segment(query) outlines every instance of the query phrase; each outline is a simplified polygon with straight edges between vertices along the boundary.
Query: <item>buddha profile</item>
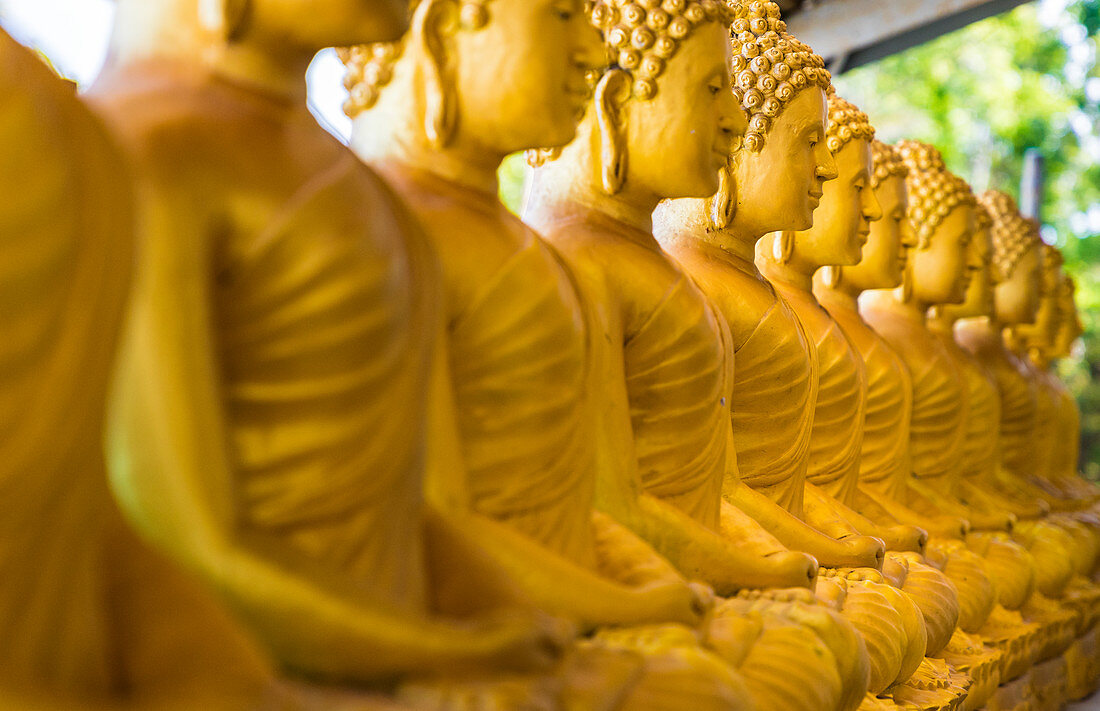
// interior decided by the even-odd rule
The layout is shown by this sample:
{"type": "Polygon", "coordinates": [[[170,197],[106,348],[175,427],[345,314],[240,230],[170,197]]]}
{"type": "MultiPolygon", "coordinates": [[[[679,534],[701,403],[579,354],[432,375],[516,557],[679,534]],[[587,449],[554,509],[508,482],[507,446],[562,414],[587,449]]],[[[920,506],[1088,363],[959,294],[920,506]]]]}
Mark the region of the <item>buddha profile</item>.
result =
{"type": "Polygon", "coordinates": [[[729,89],[726,7],[720,3],[702,2],[646,8],[617,1],[594,3],[590,17],[603,33],[609,66],[596,77],[594,92],[574,141],[562,149],[537,152],[523,215],[559,252],[576,280],[593,330],[593,390],[599,393],[597,435],[602,459],[597,486],[599,506],[657,548],[681,570],[699,575],[724,596],[749,588],[752,592],[717,603],[717,625],[736,624],[740,614],[761,614],[784,628],[744,646],[750,653],[738,667],[761,707],[854,708],[866,687],[866,655],[852,645],[851,629],[805,591],[798,606],[786,609],[769,587],[811,584],[817,567],[807,555],[791,552],[722,497],[736,466],[730,447],[728,396],[730,374],[725,325],[698,289],[653,239],[651,213],[662,198],[712,194],[734,137],[744,131],[744,120],[729,89]],[[798,670],[799,682],[775,674],[778,669],[798,670]],[[825,657],[810,651],[825,642],[825,657]]]}
{"type": "MultiPolygon", "coordinates": [[[[607,122],[623,115],[614,103],[604,112],[599,86],[606,86],[620,69],[612,68],[598,84],[593,121],[581,124],[578,139],[555,158],[536,169],[525,212],[561,250],[591,301],[601,306],[596,321],[607,335],[597,340],[613,349],[605,357],[603,383],[622,381],[614,437],[633,441],[641,486],[690,513],[730,540],[749,540],[757,549],[770,538],[773,551],[792,541],[812,542],[847,566],[880,565],[881,541],[857,536],[839,542],[810,527],[762,493],[740,484],[734,460],[723,464],[715,455],[731,423],[729,382],[730,348],[723,314],[717,313],[692,281],[704,282],[680,269],[690,265],[678,254],[673,262],[661,247],[676,251],[664,238],[680,226],[663,206],[656,214],[663,245],[653,240],[650,213],[663,195],[669,206],[703,203],[704,175],[715,190],[726,158],[701,175],[698,186],[684,183],[684,170],[663,170],[657,175],[645,164],[634,173],[629,167],[648,157],[649,147],[639,129],[607,122]],[[626,165],[626,180],[621,183],[608,179],[618,174],[608,166],[626,165]],[[767,522],[763,525],[747,514],[753,508],[767,522]]],[[[881,573],[868,569],[835,574],[816,588],[852,620],[858,619],[872,656],[874,693],[880,692],[921,662],[924,629],[919,610],[897,590],[881,584],[881,573]],[[911,661],[908,647],[911,637],[922,647],[911,661]]],[[[772,2],[737,5],[734,29],[743,37],[734,43],[735,56],[742,56],[751,24],[777,37],[778,9],[772,2]]],[[[791,62],[800,62],[797,82],[828,80],[819,57],[792,51],[791,62]]],[[[629,110],[666,112],[660,80],[656,95],[629,110]]],[[[809,183],[826,180],[830,166],[815,178],[815,159],[829,154],[809,152],[809,183]]],[[[687,64],[702,85],[706,77],[702,61],[687,64]]],[[[818,124],[824,133],[823,91],[819,95],[818,124]]],[[[665,137],[667,153],[686,156],[686,151],[670,148],[665,137]]],[[[667,123],[646,117],[643,125],[667,123]]],[[[692,170],[700,171],[707,161],[699,161],[692,170]]]]}
{"type": "MultiPolygon", "coordinates": [[[[111,402],[108,445],[112,487],[129,520],[142,535],[202,579],[252,631],[284,670],[326,693],[338,682],[359,693],[425,682],[446,696],[475,669],[481,680],[514,672],[534,675],[514,693],[542,697],[541,676],[557,661],[569,626],[540,613],[503,570],[475,549],[467,534],[425,500],[425,442],[429,375],[437,347],[438,299],[432,250],[412,218],[379,178],[319,126],[307,110],[303,77],[313,55],[325,46],[394,39],[404,30],[403,6],[396,2],[219,2],[126,0],[119,2],[108,65],[89,95],[134,165],[138,190],[135,277],[111,402]]],[[[458,695],[480,693],[474,680],[458,695]]]]}
{"type": "Polygon", "coordinates": [[[836,535],[859,532],[884,538],[890,550],[922,551],[928,534],[919,527],[899,525],[886,510],[874,507],[872,497],[859,489],[859,476],[867,386],[864,362],[836,319],[818,302],[812,290],[813,275],[821,269],[832,278],[844,267],[859,263],[871,224],[881,219],[883,212],[871,184],[871,143],[874,133],[865,113],[833,93],[829,98],[829,125],[825,140],[837,164],[839,178],[824,185],[821,204],[815,212],[814,224],[809,230],[773,233],[757,243],[757,266],[792,307],[814,343],[819,384],[811,438],[806,490],[808,519],[820,528],[835,527],[836,535]],[[875,521],[856,512],[873,508],[875,521]]]}
{"type": "Polygon", "coordinates": [[[0,321],[5,337],[0,350],[0,447],[5,497],[0,513],[0,568],[5,580],[0,597],[0,707],[15,710],[138,708],[201,708],[228,711],[246,708],[293,708],[274,691],[272,665],[236,622],[188,574],[138,540],[122,518],[110,493],[102,448],[105,402],[135,254],[133,212],[134,191],[127,162],[103,125],[77,97],[71,84],[54,75],[41,59],[0,30],[0,182],[13,198],[0,207],[0,301],[0,321]]]}

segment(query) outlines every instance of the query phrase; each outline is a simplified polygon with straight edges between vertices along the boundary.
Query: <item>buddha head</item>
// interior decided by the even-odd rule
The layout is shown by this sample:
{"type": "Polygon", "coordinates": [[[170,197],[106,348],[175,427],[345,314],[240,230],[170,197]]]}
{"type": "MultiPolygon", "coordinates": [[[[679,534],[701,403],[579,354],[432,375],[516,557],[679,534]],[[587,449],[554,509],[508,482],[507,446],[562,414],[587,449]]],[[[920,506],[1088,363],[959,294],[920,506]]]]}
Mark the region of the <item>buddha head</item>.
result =
{"type": "Polygon", "coordinates": [[[1060,304],[1058,326],[1054,352],[1054,357],[1068,357],[1072,355],[1074,344],[1083,332],[1083,326],[1081,322],[1075,299],[1076,285],[1072,277],[1064,274],[1060,290],[1060,304]]]}
{"type": "Polygon", "coordinates": [[[588,17],[602,38],[606,61],[602,72],[593,74],[593,98],[585,112],[576,140],[562,151],[529,152],[529,161],[535,168],[535,192],[545,181],[592,187],[597,192],[641,209],[647,217],[661,198],[704,197],[716,190],[719,171],[735,135],[744,130],[744,120],[729,91],[728,8],[718,0],[593,0],[588,17]]]}
{"type": "Polygon", "coordinates": [[[963,302],[968,284],[970,260],[968,250],[975,228],[975,198],[968,183],[948,171],[939,151],[930,145],[908,140],[899,142],[898,148],[909,171],[906,180],[908,215],[915,233],[916,244],[906,261],[902,297],[911,300],[922,310],[934,305],[963,302]]]}
{"type": "Polygon", "coordinates": [[[411,28],[400,41],[353,46],[340,52],[347,69],[344,83],[350,93],[344,109],[353,120],[353,143],[357,151],[368,156],[393,150],[396,143],[460,151],[464,161],[493,170],[504,155],[538,145],[563,145],[573,138],[576,121],[588,94],[584,74],[599,63],[598,39],[586,22],[581,0],[407,0],[411,28]]]}
{"type": "Polygon", "coordinates": [[[827,145],[828,93],[832,79],[822,60],[812,49],[788,33],[775,2],[756,0],[734,4],[734,21],[731,28],[733,93],[748,116],[748,125],[743,138],[737,142],[722,173],[720,189],[707,206],[712,230],[734,227],[740,233],[760,237],[769,232],[806,230],[813,225],[813,215],[823,195],[823,184],[837,176],[835,160],[827,145]]]}
{"type": "Polygon", "coordinates": [[[1019,326],[1017,335],[1023,340],[1022,345],[1030,351],[1047,356],[1053,352],[1061,319],[1063,274],[1062,270],[1063,258],[1058,249],[1043,242],[1039,248],[1042,254],[1039,294],[1039,303],[1034,323],[1019,326]]]}
{"type": "Polygon", "coordinates": [[[1033,323],[1038,312],[1042,274],[1042,256],[1038,225],[1020,214],[1015,202],[1008,194],[991,189],[977,198],[988,211],[992,219],[990,231],[993,248],[992,274],[995,281],[993,315],[995,320],[1005,326],[1033,323]]]}
{"type": "Polygon", "coordinates": [[[386,41],[398,38],[407,26],[405,0],[337,0],[321,3],[305,0],[116,0],[116,10],[112,54],[152,53],[158,50],[168,54],[246,44],[253,53],[275,56],[292,56],[301,64],[307,64],[318,51],[327,47],[362,42],[386,41]],[[154,49],[151,44],[164,45],[154,49]]]}
{"type": "Polygon", "coordinates": [[[968,269],[970,270],[970,277],[964,300],[961,304],[948,304],[943,307],[944,314],[953,319],[981,317],[991,315],[994,305],[994,292],[997,276],[992,267],[993,253],[991,234],[992,218],[984,205],[978,203],[975,207],[975,230],[969,249],[968,269]]]}
{"type": "Polygon", "coordinates": [[[826,146],[835,159],[837,178],[824,183],[821,202],[815,213],[813,226],[808,230],[792,233],[781,233],[776,239],[781,240],[775,247],[776,255],[803,273],[812,274],[821,267],[828,267],[824,276],[827,285],[834,286],[839,282],[839,267],[858,263],[872,223],[883,216],[882,208],[871,185],[873,171],[871,145],[875,133],[866,114],[834,93],[830,93],[826,146]]]}
{"type": "Polygon", "coordinates": [[[876,289],[889,289],[901,285],[907,251],[915,246],[915,237],[907,213],[908,201],[905,181],[908,171],[899,151],[893,146],[874,139],[870,145],[872,164],[870,185],[881,208],[882,218],[870,223],[867,239],[862,248],[860,262],[853,266],[823,270],[822,277],[828,286],[830,281],[854,293],[876,289]]]}

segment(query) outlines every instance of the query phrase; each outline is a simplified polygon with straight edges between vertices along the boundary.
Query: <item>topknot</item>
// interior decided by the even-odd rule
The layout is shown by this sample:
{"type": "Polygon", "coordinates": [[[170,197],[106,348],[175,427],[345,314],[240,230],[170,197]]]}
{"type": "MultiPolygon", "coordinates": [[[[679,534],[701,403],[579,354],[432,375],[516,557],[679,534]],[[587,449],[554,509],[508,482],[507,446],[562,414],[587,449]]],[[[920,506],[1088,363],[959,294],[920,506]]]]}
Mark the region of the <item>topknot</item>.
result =
{"type": "Polygon", "coordinates": [[[786,24],[781,20],[779,6],[769,0],[725,0],[734,13],[731,32],[733,92],[750,119],[743,140],[743,146],[754,152],[761,150],[772,123],[801,90],[814,85],[827,91],[831,85],[831,78],[822,58],[814,53],[810,47],[788,33],[786,24]]]}
{"type": "Polygon", "coordinates": [[[853,104],[838,95],[831,90],[828,99],[828,116],[829,122],[826,134],[826,140],[829,151],[834,154],[838,153],[849,141],[862,139],[870,142],[874,140],[875,130],[871,124],[868,115],[853,104]]]}
{"type": "Polygon", "coordinates": [[[872,163],[872,170],[871,183],[872,189],[878,188],[881,183],[891,177],[905,178],[909,171],[902,158],[900,151],[893,146],[874,139],[871,143],[872,163]]]}
{"type": "Polygon", "coordinates": [[[909,218],[917,234],[919,247],[927,247],[934,232],[956,207],[976,205],[976,199],[968,183],[948,170],[940,152],[933,146],[917,141],[903,140],[896,144],[909,171],[906,180],[909,205],[909,218]]]}
{"type": "Polygon", "coordinates": [[[1022,216],[1013,198],[1004,192],[993,190],[989,190],[979,196],[978,200],[988,211],[992,219],[991,234],[994,252],[993,259],[994,278],[998,281],[1003,281],[1011,276],[1021,258],[1032,248],[1038,246],[1041,242],[1037,223],[1022,216]]]}
{"type": "MultiPolygon", "coordinates": [[[[352,118],[374,106],[378,99],[381,91],[393,78],[393,68],[403,51],[402,39],[392,42],[381,42],[336,49],[338,56],[345,65],[344,86],[350,93],[343,106],[344,113],[352,118]]],[[[488,5],[492,0],[456,0],[458,8],[459,27],[475,30],[485,26],[489,20],[488,5]]],[[[421,0],[409,0],[409,15],[414,12],[421,0]]]]}
{"type": "Polygon", "coordinates": [[[708,22],[717,22],[725,26],[732,20],[732,13],[721,0],[589,0],[587,11],[591,24],[599,31],[604,40],[608,65],[626,72],[630,76],[632,95],[643,100],[651,99],[657,92],[656,78],[663,72],[666,63],[697,27],[708,22]]]}

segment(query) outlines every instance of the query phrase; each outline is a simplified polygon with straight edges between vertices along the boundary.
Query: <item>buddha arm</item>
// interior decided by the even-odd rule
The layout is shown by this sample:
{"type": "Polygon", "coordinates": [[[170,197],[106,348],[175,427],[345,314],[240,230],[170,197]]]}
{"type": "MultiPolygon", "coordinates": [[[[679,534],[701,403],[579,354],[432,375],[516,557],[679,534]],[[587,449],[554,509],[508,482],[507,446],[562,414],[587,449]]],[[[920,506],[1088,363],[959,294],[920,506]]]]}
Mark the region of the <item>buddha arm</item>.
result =
{"type": "Polygon", "coordinates": [[[875,507],[873,500],[865,496],[857,485],[853,493],[853,507],[830,497],[818,490],[818,494],[825,496],[841,517],[846,521],[860,534],[880,538],[885,542],[887,550],[898,551],[922,552],[927,541],[927,533],[919,527],[905,523],[901,523],[883,509],[875,507]],[[868,506],[867,510],[877,515],[877,517],[865,515],[858,505],[861,501],[868,506]]]}
{"type": "Polygon", "coordinates": [[[543,662],[542,639],[528,619],[513,619],[492,624],[452,625],[368,603],[360,589],[328,570],[315,573],[309,565],[287,565],[278,541],[250,536],[240,528],[235,508],[234,472],[227,453],[226,426],[212,337],[210,253],[209,233],[193,202],[146,185],[139,232],[142,255],[122,342],[116,382],[110,403],[108,445],[113,489],[130,521],[150,540],[207,581],[265,641],[283,663],[314,676],[352,681],[370,681],[410,672],[421,673],[488,666],[527,666],[543,662]]]}
{"type": "Polygon", "coordinates": [[[774,502],[766,496],[744,484],[737,483],[726,488],[723,493],[725,499],[752,518],[789,549],[812,554],[824,567],[881,567],[884,547],[881,541],[863,536],[854,536],[839,540],[831,537],[811,526],[774,502]]]}
{"type": "Polygon", "coordinates": [[[730,595],[741,589],[778,586],[791,587],[811,585],[813,563],[802,555],[783,552],[768,558],[744,550],[739,541],[730,540],[692,518],[673,505],[645,491],[638,473],[622,349],[623,331],[609,314],[608,307],[615,302],[608,295],[593,303],[591,295],[601,293],[590,286],[582,291],[587,304],[598,303],[602,308],[590,310],[589,324],[593,324],[593,364],[591,370],[590,392],[601,393],[593,402],[593,429],[597,438],[598,473],[596,491],[596,507],[644,540],[688,578],[705,581],[720,595],[730,595]]]}
{"type": "MultiPolygon", "coordinates": [[[[693,609],[693,592],[680,577],[650,580],[638,587],[620,584],[554,553],[504,524],[474,511],[467,496],[450,369],[440,346],[433,360],[429,460],[425,495],[455,536],[464,537],[497,565],[525,597],[542,610],[568,618],[587,629],[610,625],[633,625],[674,621],[695,626],[698,622],[698,612],[693,609]]],[[[459,567],[461,580],[467,578],[467,571],[459,567]]],[[[446,335],[440,332],[439,343],[445,343],[446,335]]],[[[456,595],[460,602],[470,596],[456,595]]]]}

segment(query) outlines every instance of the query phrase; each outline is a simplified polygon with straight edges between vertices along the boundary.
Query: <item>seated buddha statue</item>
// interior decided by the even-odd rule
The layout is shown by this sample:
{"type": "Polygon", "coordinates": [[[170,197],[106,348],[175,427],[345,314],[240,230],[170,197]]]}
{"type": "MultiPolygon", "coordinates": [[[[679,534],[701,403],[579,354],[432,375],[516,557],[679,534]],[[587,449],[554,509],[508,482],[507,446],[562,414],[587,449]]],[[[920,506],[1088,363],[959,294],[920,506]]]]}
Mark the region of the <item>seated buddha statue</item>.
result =
{"type": "Polygon", "coordinates": [[[883,214],[874,191],[870,188],[871,170],[870,143],[875,133],[863,112],[832,92],[828,99],[829,120],[825,141],[837,165],[838,179],[827,183],[811,229],[770,234],[756,244],[758,268],[793,309],[814,345],[818,379],[817,397],[811,433],[806,489],[806,518],[819,529],[835,531],[836,536],[857,531],[884,539],[888,550],[922,551],[928,533],[914,526],[890,525],[884,509],[876,523],[856,512],[857,501],[872,500],[858,489],[867,385],[863,360],[836,320],[817,300],[812,290],[813,274],[824,266],[834,275],[839,266],[858,264],[871,223],[880,220],[883,214]]]}
{"type": "MultiPolygon", "coordinates": [[[[736,461],[730,449],[728,391],[730,372],[725,324],[692,281],[661,248],[652,235],[651,213],[663,197],[702,196],[713,192],[734,135],[744,130],[744,120],[729,90],[727,20],[724,4],[693,0],[672,13],[617,0],[593,4],[590,17],[602,33],[611,63],[599,76],[576,138],[565,148],[537,153],[523,215],[559,252],[573,274],[587,311],[593,357],[592,388],[599,402],[595,429],[602,463],[596,483],[599,507],[648,541],[683,571],[700,576],[724,595],[751,588],[716,605],[716,625],[724,629],[748,613],[783,622],[786,631],[755,640],[737,666],[760,708],[856,708],[867,689],[867,657],[850,625],[803,590],[797,609],[778,604],[767,580],[780,581],[775,565],[813,559],[790,551],[723,499],[723,488],[736,483],[736,461]],[[757,560],[741,580],[726,578],[725,569],[738,563],[732,552],[757,560]],[[704,554],[712,559],[696,572],[689,567],[704,554]]],[[[814,563],[800,580],[791,575],[784,584],[810,586],[817,571],[814,563]]],[[[720,644],[729,659],[730,645],[720,644]]]]}
{"type": "Polygon", "coordinates": [[[1036,589],[1045,596],[1059,597],[1073,573],[1067,554],[1074,548],[1070,535],[1051,522],[1039,517],[1050,508],[1049,495],[1030,481],[1036,395],[1035,386],[1023,361],[1005,345],[1002,333],[1006,328],[1034,322],[1039,306],[1042,269],[1042,251],[1036,223],[1021,217],[1011,196],[991,190],[979,197],[992,219],[991,234],[994,256],[990,267],[994,280],[993,307],[989,315],[962,319],[956,325],[956,339],[982,363],[995,378],[1000,399],[999,462],[993,474],[994,489],[999,500],[1016,505],[1010,509],[1020,518],[1013,530],[1013,536],[1027,547],[1036,558],[1036,589]]]}
{"type": "Polygon", "coordinates": [[[881,205],[883,217],[870,223],[858,264],[845,266],[829,265],[815,273],[814,295],[839,325],[862,359],[866,385],[862,441],[859,459],[859,486],[854,507],[872,519],[887,520],[891,517],[918,525],[936,538],[960,538],[966,523],[957,516],[927,516],[908,507],[907,503],[914,494],[910,490],[909,422],[912,408],[912,386],[908,370],[901,358],[859,315],[857,299],[863,291],[894,288],[901,286],[907,251],[916,245],[906,211],[908,204],[905,181],[908,170],[895,148],[874,139],[871,143],[870,187],[881,205]]]}
{"type": "MultiPolygon", "coordinates": [[[[884,216],[872,186],[871,142],[875,133],[865,113],[833,93],[828,100],[829,122],[824,139],[837,165],[838,178],[823,185],[821,201],[809,230],[775,232],[756,243],[756,262],[760,271],[789,303],[814,344],[819,383],[806,488],[808,517],[820,527],[832,525],[842,530],[887,534],[888,549],[921,551],[927,534],[917,527],[899,525],[885,507],[874,507],[872,496],[859,490],[860,461],[867,390],[863,358],[844,332],[839,322],[818,302],[811,288],[814,273],[826,266],[827,283],[835,283],[841,269],[859,263],[871,224],[884,216]],[[874,521],[854,511],[857,506],[869,512],[874,521]]],[[[975,686],[971,690],[971,702],[983,703],[979,693],[996,687],[990,678],[997,654],[979,654],[968,663],[975,686]]],[[[960,599],[964,609],[973,601],[965,588],[960,599]]],[[[936,600],[917,594],[925,605],[936,609],[936,600]]],[[[940,653],[945,640],[939,638],[933,652],[940,653]]],[[[918,556],[910,565],[923,565],[918,556]]]]}
{"type": "MultiPolygon", "coordinates": [[[[836,174],[835,162],[825,146],[825,92],[830,82],[819,57],[787,33],[773,3],[743,6],[734,29],[735,93],[750,116],[749,129],[721,171],[719,192],[711,199],[685,198],[666,201],[654,213],[658,240],[707,295],[729,326],[733,348],[745,348],[746,360],[737,351],[730,413],[736,442],[740,437],[754,451],[748,460],[754,467],[743,483],[727,474],[726,502],[745,508],[786,545],[836,560],[839,546],[864,538],[851,534],[839,541],[811,527],[801,519],[806,460],[816,386],[812,344],[787,302],[760,276],[752,262],[753,245],[760,236],[792,219],[800,229],[811,224],[814,205],[811,195],[836,174]],[[767,89],[773,73],[784,76],[793,71],[791,83],[766,97],[746,91],[758,82],[767,89]],[[758,100],[772,102],[769,117],[760,113],[758,100]],[[743,415],[750,407],[760,414],[755,421],[743,415]],[[747,61],[766,52],[766,62],[747,61]],[[798,84],[804,88],[793,94],[786,90],[798,84]],[[757,498],[746,498],[741,492],[750,490],[757,498]],[[758,439],[753,428],[764,428],[758,439]]],[[[872,693],[878,694],[920,665],[925,645],[926,627],[912,601],[890,585],[878,590],[870,580],[851,586],[844,606],[865,636],[872,659],[872,693]],[[879,625],[892,617],[884,606],[873,607],[868,596],[862,603],[859,596],[872,592],[888,599],[905,626],[890,632],[879,625]]],[[[948,638],[958,612],[950,583],[936,570],[911,574],[908,585],[919,581],[938,592],[945,611],[948,638]]],[[[818,592],[828,598],[829,576],[818,584],[818,592]]],[[[892,580],[904,584],[905,573],[892,580]]]]}
{"type": "MultiPolygon", "coordinates": [[[[1055,448],[1055,459],[1050,473],[1067,491],[1073,493],[1080,501],[1095,502],[1100,496],[1100,492],[1095,485],[1080,476],[1079,469],[1081,414],[1075,397],[1060,379],[1053,379],[1052,384],[1060,393],[1058,433],[1061,441],[1055,448]]],[[[1075,298],[1076,284],[1073,278],[1067,274],[1062,279],[1059,301],[1059,315],[1051,355],[1054,361],[1072,356],[1075,342],[1084,333],[1075,298]]]]}
{"type": "Polygon", "coordinates": [[[994,275],[991,269],[992,245],[989,234],[991,219],[987,210],[980,204],[975,207],[975,230],[968,251],[968,284],[964,300],[959,304],[942,304],[931,307],[926,320],[929,330],[937,336],[965,379],[967,388],[966,407],[966,435],[963,445],[961,478],[955,493],[966,508],[972,535],[982,535],[986,532],[1011,530],[1016,517],[992,496],[996,469],[1000,404],[995,380],[982,363],[959,345],[954,337],[954,324],[961,319],[989,315],[993,304],[994,275]]]}
{"type": "Polygon", "coordinates": [[[138,185],[136,273],[111,405],[108,448],[113,490],[131,523],[151,542],[203,579],[256,635],[284,669],[316,682],[349,684],[363,690],[415,679],[448,679],[468,672],[482,677],[547,669],[560,652],[567,625],[540,614],[505,573],[471,545],[469,535],[424,502],[424,432],[438,309],[432,252],[405,209],[373,173],[315,122],[307,109],[303,76],[312,56],[325,46],[396,38],[405,28],[398,2],[197,2],[190,0],[119,2],[108,65],[91,92],[92,102],[126,149],[138,185]]]}
{"type": "MultiPolygon", "coordinates": [[[[496,174],[503,157],[522,149],[568,144],[588,95],[584,72],[602,63],[602,43],[578,2],[498,0],[468,4],[459,23],[448,22],[435,2],[414,4],[411,29],[401,42],[363,46],[344,52],[351,97],[345,107],[353,120],[351,148],[407,200],[439,257],[446,353],[429,441],[436,497],[527,592],[543,608],[573,620],[587,632],[596,630],[599,643],[646,652],[645,680],[631,692],[636,698],[684,684],[684,671],[673,671],[658,655],[666,644],[672,652],[706,657],[691,634],[672,625],[698,627],[706,602],[669,563],[616,519],[595,509],[599,458],[591,435],[594,398],[589,398],[590,354],[585,314],[570,275],[551,246],[499,203],[496,174]],[[510,66],[508,74],[487,82],[484,66],[510,66]],[[680,649],[683,636],[690,640],[688,652],[680,649]]],[[[705,659],[694,668],[698,678],[671,708],[719,707],[735,694],[728,665],[720,663],[717,678],[705,659]]]]}
{"type": "Polygon", "coordinates": [[[294,708],[274,691],[271,664],[241,629],[189,575],[139,541],[124,522],[110,493],[102,448],[104,405],[134,259],[133,191],[127,164],[103,125],[76,96],[74,85],[54,75],[41,59],[0,30],[0,183],[12,197],[0,207],[0,327],[5,335],[0,348],[0,477],[6,494],[0,512],[0,569],[5,581],[0,591],[0,707],[14,711],[160,709],[294,708]]]}
{"type": "Polygon", "coordinates": [[[1086,618],[1088,591],[1072,585],[1077,547],[1073,534],[1078,530],[1072,523],[1040,515],[1050,507],[1043,491],[1027,480],[1029,455],[1019,450],[1028,447],[1035,405],[1034,387],[1021,360],[1006,347],[1002,334],[1006,327],[1034,321],[1039,304],[1042,253],[1036,224],[1020,215],[1010,196],[991,190],[978,197],[992,219],[990,230],[993,249],[990,269],[993,286],[992,309],[985,315],[961,319],[955,326],[955,338],[981,362],[994,377],[1001,402],[997,467],[987,473],[993,482],[985,489],[1014,510],[1019,518],[1012,530],[1012,539],[1026,547],[1034,562],[1035,590],[1021,611],[1026,619],[1041,625],[1038,646],[1032,657],[1037,661],[1055,659],[1072,643],[1078,627],[1086,618]],[[1032,504],[1040,500],[1042,509],[1032,504]]]}

